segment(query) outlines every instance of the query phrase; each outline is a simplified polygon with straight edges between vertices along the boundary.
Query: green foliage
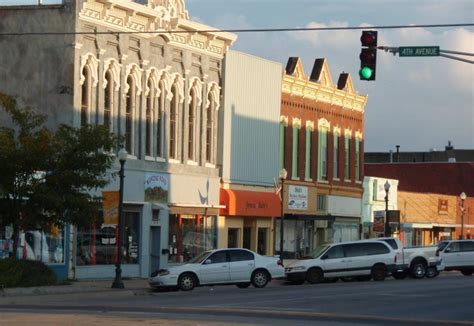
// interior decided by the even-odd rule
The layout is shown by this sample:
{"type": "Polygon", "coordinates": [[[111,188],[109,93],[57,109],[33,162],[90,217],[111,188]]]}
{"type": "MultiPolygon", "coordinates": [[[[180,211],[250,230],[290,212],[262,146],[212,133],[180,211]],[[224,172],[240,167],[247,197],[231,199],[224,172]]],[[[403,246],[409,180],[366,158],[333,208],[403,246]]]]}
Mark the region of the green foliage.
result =
{"type": "Polygon", "coordinates": [[[61,226],[72,224],[80,226],[89,224],[95,219],[100,200],[92,195],[92,191],[104,187],[113,176],[107,171],[112,167],[114,160],[112,150],[119,146],[119,139],[111,134],[104,126],[86,126],[79,128],[62,125],[55,131],[45,128],[46,117],[38,114],[29,108],[19,109],[15,99],[0,93],[0,111],[6,111],[11,123],[0,120],[0,170],[2,174],[0,181],[0,225],[12,224],[16,235],[20,225],[24,229],[31,229],[40,227],[47,228],[53,225],[61,226]]]}
{"type": "Polygon", "coordinates": [[[47,267],[44,263],[37,261],[21,260],[9,259],[0,260],[0,287],[2,286],[6,288],[13,287],[27,287],[38,286],[53,285],[57,283],[57,278],[53,271],[47,267]]]}

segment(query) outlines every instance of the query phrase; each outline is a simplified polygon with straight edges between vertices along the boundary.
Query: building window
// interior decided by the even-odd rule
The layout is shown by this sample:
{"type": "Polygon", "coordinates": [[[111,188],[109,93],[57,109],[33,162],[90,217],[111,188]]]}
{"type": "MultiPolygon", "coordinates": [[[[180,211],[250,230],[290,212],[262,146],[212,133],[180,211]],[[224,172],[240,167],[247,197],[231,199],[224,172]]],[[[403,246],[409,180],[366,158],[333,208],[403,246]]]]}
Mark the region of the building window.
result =
{"type": "Polygon", "coordinates": [[[355,177],[357,181],[360,181],[360,142],[357,138],[355,145],[355,177]]]}
{"type": "Polygon", "coordinates": [[[163,156],[162,149],[162,139],[163,127],[162,129],[163,120],[162,116],[164,111],[164,105],[165,93],[164,83],[162,82],[161,81],[159,85],[160,89],[160,95],[158,99],[158,106],[156,110],[156,150],[157,156],[161,157],[163,156]]]}
{"type": "Polygon", "coordinates": [[[298,154],[299,134],[299,129],[295,126],[293,126],[293,133],[292,152],[292,178],[298,178],[298,154]]]}
{"type": "Polygon", "coordinates": [[[212,162],[212,143],[213,135],[214,121],[215,103],[212,98],[212,96],[210,92],[208,96],[209,105],[207,109],[207,113],[206,134],[206,161],[208,162],[212,162]]]}
{"type": "Polygon", "coordinates": [[[318,160],[318,180],[327,180],[327,162],[328,142],[327,133],[328,133],[326,128],[320,128],[319,131],[318,147],[319,151],[318,160]]]}
{"type": "Polygon", "coordinates": [[[345,137],[344,154],[344,177],[346,180],[350,180],[351,179],[350,170],[350,137],[346,135],[345,137]]]}
{"type": "MultiPolygon", "coordinates": [[[[116,225],[105,225],[101,223],[97,223],[85,228],[79,228],[77,231],[77,253],[76,257],[77,265],[110,265],[115,264],[117,259],[118,245],[117,239],[118,231],[116,225]]],[[[140,224],[140,213],[136,212],[124,211],[125,233],[124,242],[125,246],[124,250],[125,254],[122,258],[122,264],[138,264],[139,254],[140,224]]]]}
{"type": "Polygon", "coordinates": [[[81,126],[86,126],[89,122],[89,117],[91,98],[91,73],[90,68],[86,65],[83,69],[83,75],[85,79],[82,86],[81,101],[81,126]]]}
{"type": "Polygon", "coordinates": [[[311,156],[312,136],[312,131],[310,128],[306,128],[306,144],[305,149],[306,147],[305,156],[305,179],[310,179],[311,177],[310,173],[311,171],[311,156]]]}
{"type": "Polygon", "coordinates": [[[177,155],[176,141],[177,141],[176,137],[177,129],[177,110],[178,100],[177,95],[178,97],[177,87],[173,85],[172,92],[172,98],[170,106],[170,158],[176,159],[177,155]]]}
{"type": "Polygon", "coordinates": [[[148,93],[146,101],[145,124],[145,155],[150,156],[152,155],[152,136],[153,132],[152,127],[152,112],[154,112],[154,84],[151,78],[148,81],[148,93]]]}
{"type": "Polygon", "coordinates": [[[195,113],[197,101],[196,100],[196,93],[194,88],[192,89],[191,90],[191,103],[189,104],[188,119],[188,159],[194,161],[195,159],[194,155],[195,153],[194,148],[195,142],[194,144],[195,138],[194,140],[195,134],[195,113]]]}
{"type": "Polygon", "coordinates": [[[280,139],[279,141],[280,149],[280,170],[284,168],[285,167],[284,163],[285,153],[285,149],[286,133],[286,129],[285,122],[282,121],[280,124],[280,131],[279,135],[280,139]]]}
{"type": "Polygon", "coordinates": [[[339,177],[339,135],[338,133],[334,133],[333,152],[333,177],[336,179],[340,178],[339,177]]]}
{"type": "Polygon", "coordinates": [[[133,118],[133,113],[135,109],[135,82],[132,76],[127,77],[127,83],[129,87],[126,97],[125,125],[125,148],[127,152],[131,154],[133,153],[132,148],[132,138],[133,132],[132,128],[133,118]]]}
{"type": "Polygon", "coordinates": [[[323,212],[325,212],[327,208],[327,195],[322,194],[318,194],[317,197],[317,210],[323,212]]]}
{"type": "Polygon", "coordinates": [[[107,83],[104,92],[104,109],[103,124],[110,132],[111,128],[111,116],[113,108],[114,98],[114,83],[112,75],[113,74],[109,71],[108,70],[105,76],[106,82],[107,83]]]}

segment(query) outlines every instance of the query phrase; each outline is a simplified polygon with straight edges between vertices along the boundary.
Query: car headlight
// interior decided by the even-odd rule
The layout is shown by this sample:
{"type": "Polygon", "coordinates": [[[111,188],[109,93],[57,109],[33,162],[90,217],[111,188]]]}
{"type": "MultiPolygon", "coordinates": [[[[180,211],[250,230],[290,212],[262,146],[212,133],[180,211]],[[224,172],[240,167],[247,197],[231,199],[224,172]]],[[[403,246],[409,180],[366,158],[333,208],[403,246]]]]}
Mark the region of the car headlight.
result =
{"type": "Polygon", "coordinates": [[[161,276],[168,275],[170,273],[169,270],[163,269],[158,270],[154,271],[151,275],[151,277],[161,276]]]}

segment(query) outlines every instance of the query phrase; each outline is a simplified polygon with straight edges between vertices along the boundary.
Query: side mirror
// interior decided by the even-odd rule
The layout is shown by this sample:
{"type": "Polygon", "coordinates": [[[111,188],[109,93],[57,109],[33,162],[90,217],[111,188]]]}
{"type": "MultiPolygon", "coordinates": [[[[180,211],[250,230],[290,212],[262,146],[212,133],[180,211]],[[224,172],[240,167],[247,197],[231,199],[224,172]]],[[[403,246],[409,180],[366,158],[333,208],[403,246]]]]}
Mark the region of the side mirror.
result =
{"type": "Polygon", "coordinates": [[[207,264],[205,265],[210,264],[212,263],[212,260],[210,259],[206,259],[208,260],[205,260],[204,264],[207,264]]]}

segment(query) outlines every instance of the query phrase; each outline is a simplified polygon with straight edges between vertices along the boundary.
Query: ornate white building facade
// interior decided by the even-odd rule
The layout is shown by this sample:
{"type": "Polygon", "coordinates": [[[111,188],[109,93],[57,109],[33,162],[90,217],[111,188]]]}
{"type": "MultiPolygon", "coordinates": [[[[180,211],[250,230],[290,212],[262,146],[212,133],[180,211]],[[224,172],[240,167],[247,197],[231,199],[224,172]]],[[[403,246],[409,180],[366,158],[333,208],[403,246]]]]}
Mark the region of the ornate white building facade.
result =
{"type": "MultiPolygon", "coordinates": [[[[64,34],[13,38],[8,40],[9,51],[2,51],[0,62],[5,69],[0,69],[0,91],[18,97],[22,103],[48,115],[48,123],[53,126],[63,123],[77,127],[87,124],[104,125],[114,134],[122,136],[128,156],[125,166],[124,208],[126,228],[126,256],[122,269],[124,277],[147,277],[153,269],[185,260],[207,249],[217,246],[217,219],[219,204],[219,172],[216,166],[217,146],[218,111],[221,105],[221,84],[222,62],[228,48],[235,40],[236,36],[189,20],[184,0],[149,0],[146,4],[125,0],[66,0],[60,5],[33,7],[0,7],[5,31],[44,31],[64,34]]],[[[113,264],[116,258],[115,234],[116,226],[112,224],[97,224],[85,229],[75,230],[71,233],[70,277],[83,278],[112,277],[114,273],[113,264]]],[[[118,178],[100,191],[118,191],[118,178]]]]}

